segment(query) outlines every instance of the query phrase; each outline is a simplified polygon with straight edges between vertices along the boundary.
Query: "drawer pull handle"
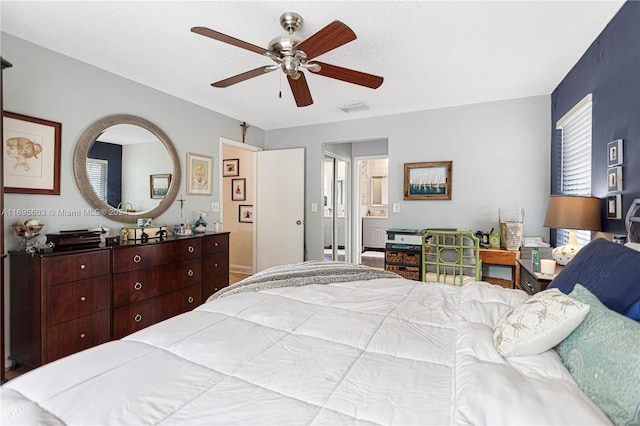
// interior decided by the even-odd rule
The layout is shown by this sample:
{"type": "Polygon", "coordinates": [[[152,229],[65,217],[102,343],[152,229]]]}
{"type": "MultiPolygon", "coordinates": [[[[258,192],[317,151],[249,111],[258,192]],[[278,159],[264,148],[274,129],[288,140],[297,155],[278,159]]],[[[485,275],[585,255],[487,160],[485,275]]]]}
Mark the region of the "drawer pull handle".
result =
{"type": "Polygon", "coordinates": [[[138,282],[136,282],[133,287],[134,289],[138,291],[142,289],[142,283],[138,282]]]}
{"type": "Polygon", "coordinates": [[[188,246],[188,249],[187,249],[189,253],[193,253],[195,249],[194,248],[193,246],[188,246]]]}
{"type": "Polygon", "coordinates": [[[85,338],[86,334],[85,333],[81,333],[80,336],[80,338],[85,338]]]}
{"type": "Polygon", "coordinates": [[[194,275],[194,271],[190,269],[189,269],[187,273],[188,276],[191,277],[194,275]]]}
{"type": "Polygon", "coordinates": [[[80,267],[81,269],[85,269],[86,267],[86,265],[85,264],[81,264],[80,267]]]}
{"type": "Polygon", "coordinates": [[[217,263],[216,263],[214,263],[214,267],[216,267],[217,269],[218,265],[217,263]]]}
{"type": "Polygon", "coordinates": [[[192,296],[189,296],[188,299],[188,303],[191,304],[192,304],[194,300],[192,296]]]}
{"type": "Polygon", "coordinates": [[[134,263],[139,263],[142,259],[142,257],[140,255],[136,254],[133,258],[134,263]]]}
{"type": "Polygon", "coordinates": [[[80,299],[80,301],[84,302],[86,299],[85,295],[84,297],[83,295],[80,299]]]}
{"type": "Polygon", "coordinates": [[[215,247],[218,247],[219,244],[216,242],[214,244],[215,247]]]}
{"type": "Polygon", "coordinates": [[[134,321],[137,323],[141,321],[142,319],[142,315],[140,314],[136,314],[134,318],[134,321]]]}

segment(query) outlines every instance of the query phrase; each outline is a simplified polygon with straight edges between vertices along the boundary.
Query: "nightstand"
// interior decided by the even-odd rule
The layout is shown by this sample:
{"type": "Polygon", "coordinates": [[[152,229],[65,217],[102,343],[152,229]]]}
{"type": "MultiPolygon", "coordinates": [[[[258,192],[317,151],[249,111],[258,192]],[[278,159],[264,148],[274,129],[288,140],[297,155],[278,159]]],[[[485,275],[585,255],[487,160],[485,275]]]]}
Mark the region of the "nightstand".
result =
{"type": "Polygon", "coordinates": [[[532,268],[532,263],[530,259],[519,259],[517,260],[520,265],[520,279],[518,287],[526,292],[530,295],[532,295],[538,292],[546,289],[552,280],[564,267],[557,264],[554,277],[548,276],[543,276],[539,273],[535,273],[532,268]]]}

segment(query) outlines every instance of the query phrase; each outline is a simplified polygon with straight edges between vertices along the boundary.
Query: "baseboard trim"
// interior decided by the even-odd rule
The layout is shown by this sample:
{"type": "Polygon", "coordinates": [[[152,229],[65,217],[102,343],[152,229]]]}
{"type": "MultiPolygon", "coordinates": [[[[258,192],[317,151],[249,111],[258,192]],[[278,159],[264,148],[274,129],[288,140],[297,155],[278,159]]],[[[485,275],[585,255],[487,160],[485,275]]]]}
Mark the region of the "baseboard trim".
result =
{"type": "Polygon", "coordinates": [[[230,264],[229,267],[229,271],[233,273],[245,274],[250,275],[253,273],[253,268],[250,266],[242,265],[230,264]]]}

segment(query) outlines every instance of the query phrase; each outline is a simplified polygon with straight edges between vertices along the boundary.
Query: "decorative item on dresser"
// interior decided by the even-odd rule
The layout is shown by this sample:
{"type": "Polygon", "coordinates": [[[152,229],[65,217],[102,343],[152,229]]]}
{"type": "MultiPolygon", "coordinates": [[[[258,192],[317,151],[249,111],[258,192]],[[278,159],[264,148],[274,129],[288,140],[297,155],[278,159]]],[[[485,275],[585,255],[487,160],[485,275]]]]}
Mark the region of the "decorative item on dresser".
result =
{"type": "Polygon", "coordinates": [[[11,251],[11,358],[14,367],[21,365],[32,368],[90,347],[122,337],[168,318],[193,309],[217,290],[228,285],[228,233],[208,233],[185,238],[171,238],[142,244],[133,240],[117,246],[60,251],[49,254],[32,254],[25,251],[11,251]]]}

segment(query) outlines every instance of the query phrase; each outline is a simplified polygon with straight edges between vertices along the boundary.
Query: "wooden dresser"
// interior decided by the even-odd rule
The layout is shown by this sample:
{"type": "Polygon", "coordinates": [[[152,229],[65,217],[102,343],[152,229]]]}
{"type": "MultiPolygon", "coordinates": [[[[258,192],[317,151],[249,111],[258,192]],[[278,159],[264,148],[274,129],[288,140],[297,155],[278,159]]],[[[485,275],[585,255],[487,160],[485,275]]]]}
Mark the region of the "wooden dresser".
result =
{"type": "Polygon", "coordinates": [[[228,260],[229,233],[220,233],[139,244],[130,243],[118,246],[35,255],[15,251],[10,253],[11,315],[11,352],[9,357],[15,365],[36,367],[73,353],[114,339],[118,339],[155,323],[195,308],[214,292],[229,284],[228,260]]]}

